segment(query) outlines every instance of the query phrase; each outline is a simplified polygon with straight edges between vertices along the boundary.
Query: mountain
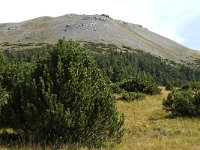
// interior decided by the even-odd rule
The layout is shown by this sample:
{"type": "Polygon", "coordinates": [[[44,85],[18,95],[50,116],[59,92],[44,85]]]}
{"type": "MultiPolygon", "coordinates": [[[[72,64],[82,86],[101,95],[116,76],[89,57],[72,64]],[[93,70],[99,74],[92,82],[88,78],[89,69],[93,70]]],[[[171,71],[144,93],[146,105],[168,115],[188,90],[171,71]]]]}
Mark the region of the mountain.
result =
{"type": "Polygon", "coordinates": [[[100,15],[85,15],[67,14],[67,15],[56,17],[42,17],[18,23],[12,23],[0,24],[0,50],[18,50],[20,46],[26,48],[36,46],[40,46],[47,43],[55,43],[59,39],[65,37],[66,41],[70,39],[80,41],[85,41],[97,43],[115,44],[122,47],[124,46],[129,47],[133,49],[139,49],[161,58],[166,59],[172,60],[179,63],[193,62],[195,60],[200,59],[200,52],[192,50],[177,43],[169,39],[157,34],[152,32],[138,24],[134,24],[118,20],[115,20],[104,14],[100,15]]]}

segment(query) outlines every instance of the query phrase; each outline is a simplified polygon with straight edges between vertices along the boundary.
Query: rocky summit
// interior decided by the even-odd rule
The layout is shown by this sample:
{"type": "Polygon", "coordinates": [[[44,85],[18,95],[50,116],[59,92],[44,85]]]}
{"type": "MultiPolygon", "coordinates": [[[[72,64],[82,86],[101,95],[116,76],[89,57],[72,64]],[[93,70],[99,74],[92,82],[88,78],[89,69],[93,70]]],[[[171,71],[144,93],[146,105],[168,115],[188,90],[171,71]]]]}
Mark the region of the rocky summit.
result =
{"type": "Polygon", "coordinates": [[[55,43],[59,39],[65,37],[66,40],[84,41],[98,43],[115,44],[122,47],[123,46],[131,47],[133,49],[139,49],[161,58],[166,59],[172,60],[179,63],[191,62],[195,60],[200,58],[200,52],[192,50],[177,43],[167,38],[152,32],[145,28],[141,25],[135,24],[113,19],[107,15],[104,14],[100,15],[85,15],[67,14],[67,15],[56,17],[42,17],[18,23],[12,23],[0,24],[0,50],[18,50],[20,45],[24,48],[39,46],[49,43],[55,43]]]}

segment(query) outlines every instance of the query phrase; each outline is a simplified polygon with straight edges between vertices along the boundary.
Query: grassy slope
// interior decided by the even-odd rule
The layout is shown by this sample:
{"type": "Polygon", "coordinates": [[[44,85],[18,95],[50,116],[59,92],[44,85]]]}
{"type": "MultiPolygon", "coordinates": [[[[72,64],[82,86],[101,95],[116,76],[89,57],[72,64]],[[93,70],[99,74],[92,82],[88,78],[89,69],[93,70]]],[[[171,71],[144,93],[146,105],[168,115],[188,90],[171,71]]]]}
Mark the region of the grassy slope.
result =
{"type": "Polygon", "coordinates": [[[126,129],[124,138],[122,143],[118,145],[115,149],[119,150],[122,149],[128,150],[137,149],[183,149],[200,149],[200,128],[199,123],[200,125],[200,119],[178,118],[173,119],[168,117],[168,113],[165,112],[162,108],[162,102],[163,98],[167,96],[168,92],[166,91],[162,91],[162,95],[154,96],[148,96],[145,100],[137,102],[128,103],[124,103],[120,101],[117,104],[119,110],[125,114],[126,121],[125,122],[125,127],[126,129]]]}
{"type": "MultiPolygon", "coordinates": [[[[162,109],[162,99],[168,95],[168,91],[163,90],[162,95],[152,96],[147,96],[146,99],[141,101],[128,103],[120,101],[117,102],[118,110],[124,113],[126,119],[125,122],[125,134],[122,142],[118,145],[111,149],[105,149],[108,150],[132,150],[136,149],[147,150],[152,149],[156,150],[165,149],[178,149],[182,150],[187,149],[191,149],[193,150],[200,149],[200,120],[192,118],[193,119],[185,118],[169,118],[167,113],[162,109]]],[[[79,149],[79,148],[66,146],[62,149],[79,149]]],[[[19,149],[33,149],[28,146],[19,149]]],[[[7,150],[7,148],[0,147],[0,149],[7,150]]],[[[80,148],[82,150],[87,150],[87,148],[80,148]]],[[[42,148],[36,147],[37,150],[42,148]]],[[[47,149],[52,149],[48,147],[47,149]]]]}

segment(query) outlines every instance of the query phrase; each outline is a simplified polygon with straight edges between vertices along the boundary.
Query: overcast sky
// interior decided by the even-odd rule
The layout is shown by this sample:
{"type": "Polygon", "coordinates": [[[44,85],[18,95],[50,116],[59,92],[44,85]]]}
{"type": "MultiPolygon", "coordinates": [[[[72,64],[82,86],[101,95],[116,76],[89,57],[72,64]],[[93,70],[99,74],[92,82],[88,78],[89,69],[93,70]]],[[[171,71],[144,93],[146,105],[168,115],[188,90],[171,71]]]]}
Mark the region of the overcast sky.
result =
{"type": "Polygon", "coordinates": [[[42,16],[59,16],[71,13],[82,14],[108,14],[113,18],[133,23],[142,25],[150,30],[169,38],[190,48],[200,50],[200,9],[200,0],[0,0],[0,23],[13,22],[18,22],[42,16]]]}

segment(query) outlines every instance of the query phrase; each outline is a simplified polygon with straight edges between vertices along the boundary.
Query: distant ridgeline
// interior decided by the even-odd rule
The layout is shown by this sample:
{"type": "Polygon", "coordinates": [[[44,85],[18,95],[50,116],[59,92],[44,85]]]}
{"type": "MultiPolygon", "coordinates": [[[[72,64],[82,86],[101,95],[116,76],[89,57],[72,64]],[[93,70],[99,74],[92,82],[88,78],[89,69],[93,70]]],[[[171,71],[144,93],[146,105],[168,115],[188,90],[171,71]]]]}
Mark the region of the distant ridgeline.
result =
{"type": "MultiPolygon", "coordinates": [[[[119,47],[113,44],[109,44],[86,42],[79,43],[88,50],[90,51],[96,61],[98,68],[101,69],[104,75],[108,82],[112,82],[114,83],[123,81],[123,80],[131,78],[138,75],[139,73],[144,72],[151,76],[156,84],[165,85],[172,84],[176,86],[180,86],[189,83],[187,82],[200,81],[200,65],[198,65],[198,59],[195,63],[197,64],[195,66],[189,63],[186,65],[176,63],[170,60],[164,60],[160,58],[154,56],[148,53],[143,52],[143,51],[124,46],[123,47],[119,47]]],[[[45,45],[49,48],[42,47],[38,48],[25,49],[17,51],[3,51],[4,54],[7,58],[9,62],[16,62],[14,63],[24,62],[33,63],[45,56],[46,50],[47,49],[49,50],[52,45],[45,45]]]]}

